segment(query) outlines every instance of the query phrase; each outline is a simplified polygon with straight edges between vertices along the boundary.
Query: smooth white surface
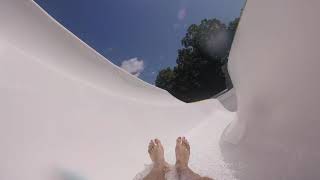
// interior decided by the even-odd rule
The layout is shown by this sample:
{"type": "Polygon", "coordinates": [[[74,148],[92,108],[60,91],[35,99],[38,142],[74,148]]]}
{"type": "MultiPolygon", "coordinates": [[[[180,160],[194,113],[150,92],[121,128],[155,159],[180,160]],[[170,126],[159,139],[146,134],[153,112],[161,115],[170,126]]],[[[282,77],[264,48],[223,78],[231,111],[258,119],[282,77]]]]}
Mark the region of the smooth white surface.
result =
{"type": "Polygon", "coordinates": [[[217,101],[218,99],[224,107],[230,111],[233,112],[237,111],[237,100],[236,93],[234,89],[229,89],[231,90],[227,90],[223,92],[224,93],[216,97],[217,101]]]}
{"type": "MultiPolygon", "coordinates": [[[[320,178],[320,130],[319,112],[320,108],[320,83],[319,79],[320,73],[320,35],[320,25],[318,21],[319,15],[320,1],[316,0],[248,0],[235,38],[230,56],[229,67],[237,96],[238,110],[238,121],[234,122],[229,131],[233,137],[235,132],[238,137],[242,136],[242,140],[232,142],[237,146],[223,150],[226,161],[233,162],[239,161],[247,167],[235,174],[239,179],[282,179],[311,180],[320,178]]],[[[228,133],[224,134],[228,137],[228,133]]]]}
{"type": "Polygon", "coordinates": [[[1,144],[0,157],[0,179],[17,180],[34,180],[57,179],[65,178],[69,173],[92,180],[119,179],[132,179],[149,161],[146,148],[149,140],[156,137],[160,138],[168,150],[174,149],[175,138],[186,133],[216,112],[225,111],[218,101],[213,100],[190,104],[182,103],[165,91],[145,83],[112,64],[73,35],[51,18],[32,1],[10,0],[2,0],[0,8],[0,21],[2,25],[0,29],[0,140],[1,144]]]}
{"type": "Polygon", "coordinates": [[[120,179],[131,179],[149,163],[146,147],[150,138],[159,137],[165,146],[168,162],[174,163],[174,148],[175,138],[180,135],[185,135],[189,138],[192,148],[190,166],[197,172],[219,179],[263,180],[296,179],[319,179],[320,155],[320,140],[318,113],[320,103],[318,78],[320,73],[319,38],[320,27],[317,23],[320,1],[282,0],[248,0],[231,53],[229,66],[237,97],[237,112],[233,113],[228,111],[215,99],[189,104],[182,103],[164,91],[145,83],[115,66],[77,38],[51,18],[32,1],[20,0],[1,0],[0,13],[0,142],[0,180],[68,180],[73,176],[90,180],[120,179]]]}

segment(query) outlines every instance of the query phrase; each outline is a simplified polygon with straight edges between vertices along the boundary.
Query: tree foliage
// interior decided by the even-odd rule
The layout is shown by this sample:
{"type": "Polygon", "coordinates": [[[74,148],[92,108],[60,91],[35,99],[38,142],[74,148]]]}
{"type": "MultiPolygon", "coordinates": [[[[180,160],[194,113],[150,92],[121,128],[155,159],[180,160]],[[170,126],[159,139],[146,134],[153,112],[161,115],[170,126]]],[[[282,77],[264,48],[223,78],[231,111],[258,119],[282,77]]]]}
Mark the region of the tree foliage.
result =
{"type": "Polygon", "coordinates": [[[217,19],[203,19],[199,25],[193,24],[188,28],[185,36],[181,41],[183,48],[179,49],[175,68],[167,68],[160,71],[155,82],[156,86],[166,90],[179,99],[186,102],[191,102],[209,98],[222,91],[228,87],[232,86],[226,67],[228,60],[229,53],[236,29],[240,18],[236,18],[235,20],[226,25],[217,19]]]}

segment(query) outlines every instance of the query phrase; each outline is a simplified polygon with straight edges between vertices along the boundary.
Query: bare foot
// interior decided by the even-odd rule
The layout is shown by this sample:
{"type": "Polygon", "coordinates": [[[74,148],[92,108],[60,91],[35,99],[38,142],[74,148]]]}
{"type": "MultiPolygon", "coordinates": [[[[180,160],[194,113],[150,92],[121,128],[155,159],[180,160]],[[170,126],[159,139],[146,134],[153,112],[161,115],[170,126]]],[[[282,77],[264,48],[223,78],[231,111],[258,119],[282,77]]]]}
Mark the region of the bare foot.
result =
{"type": "Polygon", "coordinates": [[[147,176],[142,179],[145,180],[165,180],[165,174],[167,170],[168,172],[168,165],[165,161],[164,156],[164,149],[160,141],[161,140],[156,139],[155,140],[151,140],[148,147],[148,151],[151,159],[154,164],[150,172],[147,176]]]}
{"type": "Polygon", "coordinates": [[[176,168],[180,169],[180,170],[188,168],[188,164],[190,155],[190,147],[189,143],[185,137],[178,137],[176,141],[176,146],[175,150],[176,154],[176,168]]]}
{"type": "Polygon", "coordinates": [[[165,160],[164,157],[164,149],[160,141],[161,140],[156,139],[155,140],[151,140],[148,147],[148,152],[152,161],[154,164],[154,168],[166,168],[168,165],[165,160]]]}
{"type": "Polygon", "coordinates": [[[202,177],[198,174],[193,172],[188,166],[189,159],[190,155],[190,147],[189,143],[185,137],[178,137],[176,141],[176,150],[175,148],[176,156],[176,164],[175,166],[180,180],[213,180],[213,179],[206,177],[202,177]]]}

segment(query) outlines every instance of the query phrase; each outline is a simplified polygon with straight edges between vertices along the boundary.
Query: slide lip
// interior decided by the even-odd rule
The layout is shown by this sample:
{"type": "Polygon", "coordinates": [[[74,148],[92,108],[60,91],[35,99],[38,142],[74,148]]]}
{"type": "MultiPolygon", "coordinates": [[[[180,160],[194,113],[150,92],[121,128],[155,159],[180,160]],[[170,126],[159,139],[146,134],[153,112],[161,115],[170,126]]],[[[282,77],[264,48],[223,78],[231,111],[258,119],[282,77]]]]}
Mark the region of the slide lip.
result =
{"type": "MultiPolygon", "coordinates": [[[[73,38],[75,38],[80,44],[85,46],[88,49],[94,53],[98,56],[97,60],[103,60],[103,62],[107,62],[116,70],[129,76],[143,85],[143,86],[150,87],[159,91],[165,92],[167,94],[173,97],[169,92],[154,85],[146,82],[135,76],[129,73],[120,67],[115,64],[106,57],[101,54],[93,48],[86,43],[73,33],[65,27],[54,18],[45,10],[38,4],[33,0],[30,1],[36,7],[56,25],[73,38]]],[[[180,101],[178,98],[177,101],[180,101]]]]}

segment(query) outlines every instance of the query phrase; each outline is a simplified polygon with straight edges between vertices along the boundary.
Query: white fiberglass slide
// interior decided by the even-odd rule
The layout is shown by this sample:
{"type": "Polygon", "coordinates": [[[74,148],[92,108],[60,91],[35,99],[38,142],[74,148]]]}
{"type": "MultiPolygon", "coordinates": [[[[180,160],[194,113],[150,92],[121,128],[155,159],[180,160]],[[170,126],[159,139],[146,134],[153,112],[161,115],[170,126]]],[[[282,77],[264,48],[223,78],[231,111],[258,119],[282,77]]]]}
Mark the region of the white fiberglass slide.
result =
{"type": "Polygon", "coordinates": [[[1,26],[0,31],[0,140],[0,179],[15,180],[41,180],[58,178],[68,176],[77,176],[92,180],[115,179],[131,179],[144,168],[144,164],[149,163],[147,151],[148,140],[157,137],[162,140],[168,151],[174,149],[175,138],[186,133],[207,119],[218,111],[225,111],[218,101],[214,100],[200,102],[193,104],[186,104],[176,99],[165,91],[148,84],[125,72],[108,61],[64,28],[54,20],[32,1],[10,0],[1,0],[0,13],[1,26]]]}
{"type": "Polygon", "coordinates": [[[316,179],[320,177],[318,169],[320,165],[320,139],[318,114],[320,103],[319,90],[320,61],[318,45],[320,28],[317,22],[320,1],[282,0],[248,0],[231,53],[229,68],[235,87],[238,111],[234,113],[227,110],[217,100],[213,99],[190,104],[186,104],[176,99],[165,91],[148,84],[125,72],[100,55],[55,21],[35,3],[29,0],[0,0],[0,180],[78,180],[133,179],[137,173],[143,170],[145,164],[150,163],[146,148],[150,139],[157,137],[161,139],[165,147],[166,157],[170,163],[174,163],[174,148],[175,138],[180,135],[186,135],[191,143],[191,153],[190,166],[202,175],[207,175],[216,179],[237,179],[250,180],[279,179],[316,179]]]}

